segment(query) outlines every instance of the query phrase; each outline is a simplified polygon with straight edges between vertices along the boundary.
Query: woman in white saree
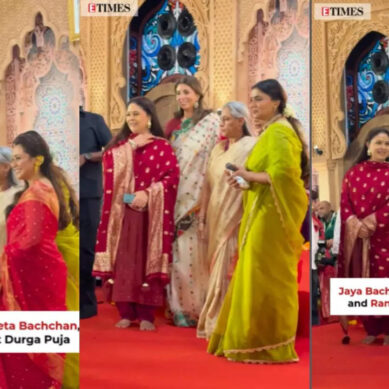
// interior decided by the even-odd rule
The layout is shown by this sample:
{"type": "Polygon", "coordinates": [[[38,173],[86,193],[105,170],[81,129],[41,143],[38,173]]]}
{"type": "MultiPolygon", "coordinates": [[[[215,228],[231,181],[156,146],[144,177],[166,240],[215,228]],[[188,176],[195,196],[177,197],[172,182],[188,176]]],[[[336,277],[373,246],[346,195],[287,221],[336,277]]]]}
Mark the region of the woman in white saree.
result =
{"type": "Polygon", "coordinates": [[[199,82],[195,77],[185,76],[176,83],[176,97],[180,108],[175,117],[168,122],[166,128],[166,134],[170,139],[178,160],[180,171],[180,178],[175,209],[175,240],[173,244],[173,260],[170,287],[168,293],[169,304],[175,326],[195,327],[197,323],[205,298],[208,281],[208,271],[202,251],[202,244],[198,237],[198,222],[197,217],[200,206],[200,200],[208,159],[211,152],[218,139],[219,118],[217,114],[203,108],[203,96],[199,82]]]}

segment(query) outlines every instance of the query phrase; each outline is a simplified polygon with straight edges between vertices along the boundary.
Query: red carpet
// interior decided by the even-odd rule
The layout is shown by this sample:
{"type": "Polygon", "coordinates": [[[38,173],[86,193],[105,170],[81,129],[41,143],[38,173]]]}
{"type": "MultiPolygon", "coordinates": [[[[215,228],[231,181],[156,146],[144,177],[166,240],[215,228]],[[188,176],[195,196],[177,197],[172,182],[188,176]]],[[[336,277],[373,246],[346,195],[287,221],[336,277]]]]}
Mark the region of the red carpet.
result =
{"type": "Polygon", "coordinates": [[[94,318],[81,321],[81,337],[80,384],[82,389],[118,389],[122,388],[137,389],[218,389],[255,388],[268,389],[309,389],[309,256],[307,251],[303,253],[301,265],[301,276],[299,298],[300,304],[298,338],[296,348],[300,358],[300,363],[279,365],[250,365],[235,363],[207,354],[205,341],[196,338],[195,329],[178,328],[167,324],[163,318],[157,319],[157,333],[141,333],[137,327],[126,329],[117,329],[113,326],[119,318],[115,308],[107,304],[99,304],[99,315],[94,318]]]}
{"type": "Polygon", "coordinates": [[[274,365],[247,365],[230,362],[206,353],[206,342],[196,338],[194,329],[177,328],[163,323],[163,318],[157,321],[158,329],[156,333],[142,333],[135,326],[125,330],[113,328],[118,318],[115,308],[106,304],[99,305],[99,317],[83,320],[81,327],[81,354],[80,369],[81,373],[80,384],[82,389],[124,388],[135,389],[189,389],[193,388],[216,389],[242,388],[281,389],[309,389],[309,339],[303,338],[298,340],[296,347],[301,360],[296,364],[274,365]]]}
{"type": "Polygon", "coordinates": [[[310,263],[309,265],[310,257],[309,250],[303,250],[299,264],[299,317],[297,335],[301,337],[305,337],[309,338],[310,334],[310,263]]]}
{"type": "Polygon", "coordinates": [[[331,324],[312,328],[312,388],[317,389],[381,389],[389,386],[388,362],[389,362],[389,346],[382,346],[382,342],[371,345],[365,345],[361,344],[361,340],[365,337],[365,333],[361,327],[352,327],[350,331],[351,343],[348,345],[342,345],[341,341],[343,334],[339,324],[331,324]]]}

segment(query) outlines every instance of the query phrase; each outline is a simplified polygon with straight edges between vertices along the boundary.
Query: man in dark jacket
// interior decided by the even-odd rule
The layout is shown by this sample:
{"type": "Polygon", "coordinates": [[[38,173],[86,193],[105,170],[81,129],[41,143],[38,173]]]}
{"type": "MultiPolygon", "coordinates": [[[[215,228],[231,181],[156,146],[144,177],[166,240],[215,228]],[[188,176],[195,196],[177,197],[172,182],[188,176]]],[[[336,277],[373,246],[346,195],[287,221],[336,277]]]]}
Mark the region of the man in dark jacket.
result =
{"type": "Polygon", "coordinates": [[[97,303],[95,293],[95,280],[92,273],[95,251],[95,247],[97,230],[100,218],[100,213],[102,193],[102,164],[101,164],[103,149],[109,142],[112,136],[102,116],[92,113],[84,111],[80,108],[80,318],[88,318],[97,314],[97,303]]]}

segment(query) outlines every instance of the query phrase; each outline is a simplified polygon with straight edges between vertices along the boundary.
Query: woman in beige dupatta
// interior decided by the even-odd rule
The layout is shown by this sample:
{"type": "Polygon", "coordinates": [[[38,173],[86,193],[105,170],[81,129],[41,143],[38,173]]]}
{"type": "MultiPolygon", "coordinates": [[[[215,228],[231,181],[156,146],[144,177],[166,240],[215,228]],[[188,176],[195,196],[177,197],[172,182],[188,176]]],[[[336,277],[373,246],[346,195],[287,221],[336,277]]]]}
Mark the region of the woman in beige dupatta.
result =
{"type": "Polygon", "coordinates": [[[208,164],[199,219],[199,227],[201,238],[205,238],[208,242],[207,261],[209,265],[210,275],[206,300],[201,312],[197,328],[197,337],[209,339],[213,331],[223,300],[228,288],[229,282],[237,257],[238,236],[241,217],[243,213],[242,192],[237,190],[231,190],[224,175],[225,167],[227,163],[239,166],[244,165],[248,155],[258,139],[250,136],[247,125],[249,115],[247,107],[243,103],[237,102],[229,102],[223,107],[220,126],[220,134],[227,138],[216,145],[212,151],[208,164]]]}
{"type": "Polygon", "coordinates": [[[168,295],[170,308],[175,326],[195,327],[205,299],[209,273],[203,255],[201,242],[198,238],[198,226],[197,217],[200,206],[200,200],[208,159],[211,152],[218,139],[219,118],[217,114],[204,109],[202,105],[203,96],[199,82],[195,77],[185,76],[176,83],[176,97],[180,108],[175,117],[167,123],[166,134],[170,139],[178,160],[180,171],[180,180],[175,208],[175,240],[173,246],[173,262],[170,287],[168,295]]]}

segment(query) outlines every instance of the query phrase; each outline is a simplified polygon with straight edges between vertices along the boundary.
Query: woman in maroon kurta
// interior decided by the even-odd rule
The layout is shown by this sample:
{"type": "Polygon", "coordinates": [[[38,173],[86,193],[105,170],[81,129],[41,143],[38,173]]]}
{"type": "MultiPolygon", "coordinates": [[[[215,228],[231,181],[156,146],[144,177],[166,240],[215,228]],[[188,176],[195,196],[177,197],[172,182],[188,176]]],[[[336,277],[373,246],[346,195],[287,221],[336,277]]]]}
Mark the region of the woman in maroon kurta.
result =
{"type": "MultiPolygon", "coordinates": [[[[389,165],[387,161],[389,157],[389,131],[384,128],[375,128],[369,133],[365,147],[358,163],[347,172],[343,181],[341,200],[341,213],[342,227],[340,251],[338,259],[338,277],[363,277],[382,278],[389,277],[389,165]]],[[[362,320],[368,336],[363,342],[372,343],[379,334],[385,334],[384,344],[389,345],[389,316],[378,317],[364,316],[362,320]]],[[[343,327],[346,320],[343,317],[343,327]]]]}
{"type": "Polygon", "coordinates": [[[101,221],[99,227],[96,245],[96,255],[93,274],[111,278],[113,282],[112,298],[118,308],[121,319],[116,325],[121,328],[127,328],[133,320],[140,320],[140,330],[154,330],[154,309],[163,305],[163,290],[168,281],[168,266],[171,261],[171,253],[174,234],[174,208],[179,177],[179,169],[172,147],[163,137],[163,133],[155,112],[154,104],[146,98],[138,97],[131,100],[127,112],[126,123],[121,131],[108,146],[103,158],[104,172],[104,197],[101,221]]]}

